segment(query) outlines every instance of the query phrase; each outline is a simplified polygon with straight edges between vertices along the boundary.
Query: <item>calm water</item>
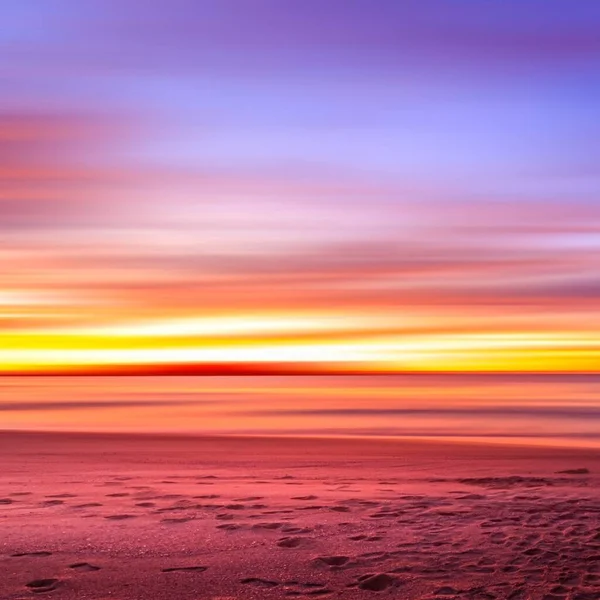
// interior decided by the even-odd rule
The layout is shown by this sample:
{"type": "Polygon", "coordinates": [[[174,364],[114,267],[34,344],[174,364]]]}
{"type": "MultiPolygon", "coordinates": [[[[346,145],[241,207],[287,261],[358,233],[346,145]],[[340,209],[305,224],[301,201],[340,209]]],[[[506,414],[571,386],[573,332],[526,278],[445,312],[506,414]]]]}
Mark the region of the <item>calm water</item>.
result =
{"type": "Polygon", "coordinates": [[[226,432],[293,434],[481,438],[502,441],[600,446],[600,375],[542,376],[520,375],[401,375],[394,376],[194,377],[96,377],[0,378],[0,429],[21,429],[127,431],[167,431],[209,433],[226,432]]]}

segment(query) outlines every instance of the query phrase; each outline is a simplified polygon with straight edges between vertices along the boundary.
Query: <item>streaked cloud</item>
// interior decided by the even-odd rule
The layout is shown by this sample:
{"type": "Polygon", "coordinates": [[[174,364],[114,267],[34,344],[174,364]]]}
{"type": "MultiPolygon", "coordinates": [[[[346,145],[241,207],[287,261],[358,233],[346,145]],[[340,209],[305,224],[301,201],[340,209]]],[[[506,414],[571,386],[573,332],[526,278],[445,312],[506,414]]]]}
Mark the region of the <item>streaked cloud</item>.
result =
{"type": "Polygon", "coordinates": [[[2,274],[0,297],[0,372],[14,372],[215,373],[326,371],[596,371],[600,362],[600,172],[594,167],[598,153],[598,9],[590,4],[575,9],[565,0],[491,3],[402,2],[303,2],[284,9],[279,2],[194,2],[158,3],[45,0],[36,4],[34,17],[28,2],[9,2],[0,47],[9,62],[0,101],[0,219],[2,274]]]}

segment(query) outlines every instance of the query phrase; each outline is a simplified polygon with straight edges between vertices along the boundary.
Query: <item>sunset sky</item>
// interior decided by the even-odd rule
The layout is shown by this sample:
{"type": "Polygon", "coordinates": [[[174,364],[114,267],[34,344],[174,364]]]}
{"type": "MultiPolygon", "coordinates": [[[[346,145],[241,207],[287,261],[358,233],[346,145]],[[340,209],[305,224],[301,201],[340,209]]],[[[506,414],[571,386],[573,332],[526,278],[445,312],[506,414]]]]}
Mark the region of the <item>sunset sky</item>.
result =
{"type": "Polygon", "coordinates": [[[169,0],[9,0],[3,3],[0,51],[0,373],[100,373],[472,371],[598,372],[600,359],[600,3],[547,0],[169,0]]]}

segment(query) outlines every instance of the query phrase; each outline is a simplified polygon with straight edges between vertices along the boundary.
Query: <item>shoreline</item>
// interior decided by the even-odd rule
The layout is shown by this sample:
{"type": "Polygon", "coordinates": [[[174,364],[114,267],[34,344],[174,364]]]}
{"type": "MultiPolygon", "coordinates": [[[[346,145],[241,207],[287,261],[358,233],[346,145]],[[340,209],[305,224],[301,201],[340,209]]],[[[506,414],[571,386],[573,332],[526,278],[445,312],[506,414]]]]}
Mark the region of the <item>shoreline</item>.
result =
{"type": "Polygon", "coordinates": [[[597,442],[570,444],[564,438],[536,437],[529,438],[513,436],[444,436],[394,435],[308,434],[297,434],[239,433],[235,432],[227,433],[156,431],[65,430],[29,429],[0,429],[0,443],[3,437],[46,437],[60,439],[69,438],[98,439],[102,438],[119,440],[130,439],[148,440],[152,439],[163,440],[198,442],[206,441],[223,442],[239,440],[256,441],[264,440],[285,441],[303,440],[327,442],[351,442],[368,445],[387,444],[433,446],[468,446],[521,449],[546,451],[559,450],[569,452],[597,452],[600,456],[600,438],[597,442]]]}

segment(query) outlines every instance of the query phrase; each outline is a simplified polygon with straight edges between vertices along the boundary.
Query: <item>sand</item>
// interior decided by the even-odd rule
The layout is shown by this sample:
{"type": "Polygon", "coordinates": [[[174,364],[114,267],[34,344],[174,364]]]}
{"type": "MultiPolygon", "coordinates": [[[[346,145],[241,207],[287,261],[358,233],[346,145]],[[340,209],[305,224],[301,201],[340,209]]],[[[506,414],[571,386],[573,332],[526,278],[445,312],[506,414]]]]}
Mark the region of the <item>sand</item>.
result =
{"type": "Polygon", "coordinates": [[[596,451],[408,441],[236,438],[10,433],[0,433],[0,598],[7,600],[41,597],[57,599],[213,600],[299,598],[348,598],[564,600],[600,600],[600,453],[596,451]]]}

